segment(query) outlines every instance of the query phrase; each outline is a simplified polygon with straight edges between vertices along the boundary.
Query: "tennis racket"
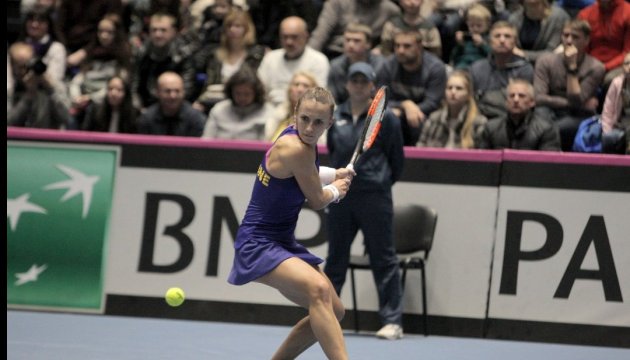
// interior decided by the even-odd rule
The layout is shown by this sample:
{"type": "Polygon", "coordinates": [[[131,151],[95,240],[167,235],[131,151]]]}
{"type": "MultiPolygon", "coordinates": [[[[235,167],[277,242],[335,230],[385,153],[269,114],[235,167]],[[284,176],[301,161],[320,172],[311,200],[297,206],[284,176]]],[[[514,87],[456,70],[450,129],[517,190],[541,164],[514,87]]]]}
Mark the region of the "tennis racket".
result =
{"type": "Polygon", "coordinates": [[[368,111],[367,117],[363,128],[361,136],[358,141],[351,159],[346,168],[354,169],[354,166],[362,154],[370,148],[374,143],[381,128],[383,116],[384,115],[387,103],[387,86],[382,86],[377,92],[373,99],[368,111]]]}

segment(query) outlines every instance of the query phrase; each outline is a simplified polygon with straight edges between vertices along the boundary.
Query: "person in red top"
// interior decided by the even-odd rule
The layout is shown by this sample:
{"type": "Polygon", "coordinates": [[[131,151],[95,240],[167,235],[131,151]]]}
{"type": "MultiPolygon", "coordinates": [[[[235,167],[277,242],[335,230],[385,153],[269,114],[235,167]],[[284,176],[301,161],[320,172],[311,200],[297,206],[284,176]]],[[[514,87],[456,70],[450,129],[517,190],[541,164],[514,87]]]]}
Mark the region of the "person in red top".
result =
{"type": "Polygon", "coordinates": [[[581,10],[578,14],[578,18],[588,21],[592,29],[590,42],[587,53],[604,63],[606,70],[606,74],[604,80],[604,87],[607,88],[612,79],[623,72],[622,66],[624,54],[630,51],[630,4],[624,0],[597,0],[597,2],[581,10]]]}

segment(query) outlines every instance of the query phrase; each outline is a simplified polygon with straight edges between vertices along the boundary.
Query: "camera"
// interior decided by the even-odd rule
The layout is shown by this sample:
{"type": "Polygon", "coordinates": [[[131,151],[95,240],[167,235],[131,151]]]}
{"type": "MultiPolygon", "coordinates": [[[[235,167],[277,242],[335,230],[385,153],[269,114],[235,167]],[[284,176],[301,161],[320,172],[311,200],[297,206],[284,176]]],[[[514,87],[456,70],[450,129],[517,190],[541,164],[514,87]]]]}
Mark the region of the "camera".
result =
{"type": "Polygon", "coordinates": [[[472,39],[472,34],[468,32],[465,32],[463,35],[463,39],[466,41],[471,41],[472,39]]]}
{"type": "Polygon", "coordinates": [[[28,68],[29,70],[33,71],[33,73],[37,75],[41,75],[45,73],[47,70],[47,65],[43,62],[41,58],[38,58],[34,59],[29,63],[28,68]]]}

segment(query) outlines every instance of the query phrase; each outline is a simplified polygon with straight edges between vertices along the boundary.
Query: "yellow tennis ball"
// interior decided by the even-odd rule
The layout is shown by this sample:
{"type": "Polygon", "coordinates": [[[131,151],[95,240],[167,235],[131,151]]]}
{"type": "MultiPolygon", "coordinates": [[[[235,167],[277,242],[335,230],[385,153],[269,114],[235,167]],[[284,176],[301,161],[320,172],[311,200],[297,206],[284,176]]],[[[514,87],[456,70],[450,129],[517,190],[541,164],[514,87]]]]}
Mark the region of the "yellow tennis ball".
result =
{"type": "Polygon", "coordinates": [[[185,295],[184,291],[180,288],[176,287],[172,287],[167,290],[167,291],[165,295],[165,300],[167,304],[173,307],[175,307],[179,306],[183,303],[185,299],[185,295]]]}

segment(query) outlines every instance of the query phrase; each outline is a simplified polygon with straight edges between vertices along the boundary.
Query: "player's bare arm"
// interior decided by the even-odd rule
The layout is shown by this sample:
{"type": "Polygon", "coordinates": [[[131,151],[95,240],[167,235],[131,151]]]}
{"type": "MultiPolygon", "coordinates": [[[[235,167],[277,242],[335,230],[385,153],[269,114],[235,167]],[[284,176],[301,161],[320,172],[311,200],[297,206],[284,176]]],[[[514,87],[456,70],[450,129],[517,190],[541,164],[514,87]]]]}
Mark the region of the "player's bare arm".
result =
{"type": "MultiPolygon", "coordinates": [[[[294,175],[311,208],[318,210],[323,208],[334,200],[334,194],[330,191],[322,188],[318,172],[315,163],[315,147],[304,143],[297,137],[290,136],[286,136],[279,139],[271,150],[267,163],[269,174],[283,179],[294,175]]],[[[336,187],[340,194],[339,198],[343,198],[349,187],[349,179],[345,178],[335,180],[331,185],[336,187]]]]}

